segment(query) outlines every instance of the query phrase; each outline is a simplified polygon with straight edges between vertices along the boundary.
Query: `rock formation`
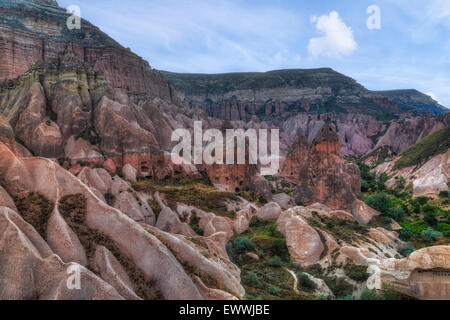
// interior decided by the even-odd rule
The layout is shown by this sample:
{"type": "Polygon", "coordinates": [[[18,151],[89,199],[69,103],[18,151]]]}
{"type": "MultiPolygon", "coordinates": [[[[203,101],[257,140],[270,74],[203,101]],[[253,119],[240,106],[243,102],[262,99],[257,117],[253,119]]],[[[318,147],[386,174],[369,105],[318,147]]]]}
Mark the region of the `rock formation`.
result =
{"type": "Polygon", "coordinates": [[[312,146],[309,146],[305,137],[301,135],[287,157],[282,171],[280,175],[284,178],[295,183],[297,187],[295,191],[294,197],[297,203],[303,203],[307,205],[317,202],[322,203],[334,209],[350,209],[355,201],[362,198],[361,193],[361,184],[359,170],[356,165],[346,163],[342,155],[338,137],[331,125],[327,123],[321,129],[314,140],[312,146]]]}

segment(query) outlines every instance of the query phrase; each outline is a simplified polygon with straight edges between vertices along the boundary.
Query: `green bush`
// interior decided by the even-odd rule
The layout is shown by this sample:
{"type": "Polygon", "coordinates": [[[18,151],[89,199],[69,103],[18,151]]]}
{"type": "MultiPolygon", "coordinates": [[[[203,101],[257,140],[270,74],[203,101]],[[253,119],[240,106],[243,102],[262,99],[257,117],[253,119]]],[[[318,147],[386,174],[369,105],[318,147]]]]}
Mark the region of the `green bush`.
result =
{"type": "Polygon", "coordinates": [[[249,251],[251,251],[255,249],[255,244],[247,237],[239,237],[241,238],[236,238],[233,243],[233,246],[236,253],[239,254],[249,251]]]}
{"type": "Polygon", "coordinates": [[[446,191],[442,191],[439,193],[439,197],[444,198],[449,198],[450,196],[450,191],[448,190],[446,191]]]}
{"type": "Polygon", "coordinates": [[[280,291],[279,289],[272,286],[271,285],[268,289],[268,293],[274,296],[278,296],[280,295],[280,291]]]}
{"type": "Polygon", "coordinates": [[[303,290],[310,291],[314,291],[316,288],[316,284],[310,278],[308,274],[302,272],[297,275],[298,281],[298,289],[303,290]]]}
{"type": "Polygon", "coordinates": [[[424,196],[421,196],[416,198],[412,201],[414,201],[423,206],[423,205],[427,204],[430,199],[429,198],[424,196]]]}
{"type": "Polygon", "coordinates": [[[450,224],[446,223],[439,223],[437,226],[437,231],[441,232],[444,236],[449,237],[450,237],[450,224]]]}
{"type": "Polygon", "coordinates": [[[370,290],[366,288],[362,291],[361,295],[360,300],[382,300],[382,297],[378,295],[375,289],[371,290],[370,290]]]}
{"type": "Polygon", "coordinates": [[[404,217],[404,211],[402,207],[396,207],[398,208],[394,208],[390,209],[386,215],[391,218],[395,220],[396,221],[402,221],[404,217]]]}
{"type": "Polygon", "coordinates": [[[406,241],[410,240],[414,235],[414,234],[407,225],[400,230],[399,231],[399,235],[401,240],[406,241]]]}
{"type": "Polygon", "coordinates": [[[411,242],[408,242],[406,247],[399,250],[399,252],[402,256],[407,257],[413,252],[416,250],[411,242]]]}
{"type": "Polygon", "coordinates": [[[437,240],[437,238],[441,237],[443,235],[441,232],[437,231],[430,227],[429,228],[423,231],[422,232],[422,238],[427,242],[433,242],[437,240]]]}
{"type": "Polygon", "coordinates": [[[268,264],[273,267],[281,267],[283,263],[280,257],[276,256],[272,258],[268,261],[268,264]]]}
{"type": "Polygon", "coordinates": [[[272,249],[272,253],[280,257],[285,261],[288,261],[290,257],[286,242],[287,241],[283,238],[281,238],[273,241],[272,249]]]}
{"type": "Polygon", "coordinates": [[[324,279],[327,285],[337,298],[343,298],[341,297],[351,296],[354,290],[354,287],[348,282],[343,278],[335,277],[328,277],[324,279]]]}
{"type": "Polygon", "coordinates": [[[426,224],[432,227],[437,227],[438,223],[438,221],[436,217],[436,213],[431,212],[427,212],[424,217],[424,222],[428,223],[426,224]]]}
{"type": "Polygon", "coordinates": [[[368,205],[376,210],[377,210],[384,214],[388,214],[389,212],[392,208],[392,199],[384,193],[379,193],[375,195],[367,197],[366,201],[367,205],[368,205]]]}
{"type": "Polygon", "coordinates": [[[255,287],[263,288],[263,285],[258,276],[255,272],[249,272],[241,278],[243,284],[250,286],[255,287]]]}
{"type": "Polygon", "coordinates": [[[367,272],[368,267],[367,266],[355,265],[347,265],[343,268],[347,276],[353,280],[357,281],[358,282],[366,282],[370,275],[367,272]]]}

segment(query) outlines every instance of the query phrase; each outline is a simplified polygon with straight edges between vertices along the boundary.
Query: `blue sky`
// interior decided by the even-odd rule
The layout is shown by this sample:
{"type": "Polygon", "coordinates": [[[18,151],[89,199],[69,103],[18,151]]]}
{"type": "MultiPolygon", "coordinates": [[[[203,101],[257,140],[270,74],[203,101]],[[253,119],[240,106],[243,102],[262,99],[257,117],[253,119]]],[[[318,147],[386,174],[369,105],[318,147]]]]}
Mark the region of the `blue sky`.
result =
{"type": "Polygon", "coordinates": [[[177,72],[217,73],[247,71],[266,71],[276,69],[330,67],[355,79],[370,90],[379,90],[415,88],[432,96],[444,106],[450,107],[450,0],[319,0],[142,0],[58,0],[60,6],[79,5],[82,17],[90,21],[126,47],[130,48],[149,62],[153,68],[177,72]],[[366,11],[370,5],[377,5],[381,11],[381,30],[369,30],[366,23],[370,16],[366,11]]]}

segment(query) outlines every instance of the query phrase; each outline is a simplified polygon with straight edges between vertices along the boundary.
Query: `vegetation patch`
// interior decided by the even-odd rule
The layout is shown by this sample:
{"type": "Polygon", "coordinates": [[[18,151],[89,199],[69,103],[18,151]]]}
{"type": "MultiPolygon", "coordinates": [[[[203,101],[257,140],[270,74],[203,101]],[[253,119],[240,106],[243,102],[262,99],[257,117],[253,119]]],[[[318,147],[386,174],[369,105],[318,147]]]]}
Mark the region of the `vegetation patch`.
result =
{"type": "Polygon", "coordinates": [[[158,202],[158,201],[149,199],[147,202],[148,204],[151,208],[156,217],[156,221],[158,219],[160,212],[161,214],[162,209],[158,202]]]}
{"type": "Polygon", "coordinates": [[[235,218],[235,212],[229,211],[226,205],[226,201],[236,201],[239,199],[234,193],[218,190],[202,177],[190,177],[177,176],[161,180],[147,179],[141,179],[131,185],[135,191],[159,192],[165,195],[167,200],[172,208],[176,208],[177,203],[183,203],[194,206],[204,211],[215,213],[217,215],[231,218],[235,218]]]}
{"type": "MultiPolygon", "coordinates": [[[[59,211],[65,220],[78,237],[86,252],[90,265],[95,252],[95,247],[98,245],[106,247],[117,259],[124,268],[135,286],[135,291],[138,296],[145,299],[158,299],[160,294],[148,289],[154,288],[153,284],[147,280],[143,272],[135,265],[133,261],[123,254],[112,240],[107,236],[97,230],[92,229],[87,226],[86,219],[86,198],[80,194],[66,196],[59,201],[59,211]]],[[[91,265],[90,269],[95,272],[91,265]]]]}
{"type": "Polygon", "coordinates": [[[366,282],[370,275],[367,271],[368,267],[367,266],[355,265],[354,265],[349,264],[344,267],[344,270],[347,276],[351,279],[358,282],[366,282]]]}
{"type": "Polygon", "coordinates": [[[53,203],[47,199],[42,195],[38,193],[30,192],[26,197],[22,198],[15,198],[14,200],[19,213],[25,221],[34,227],[36,231],[40,234],[43,239],[47,238],[46,237],[47,224],[53,210],[53,203]]]}
{"type": "Polygon", "coordinates": [[[445,128],[430,135],[408,149],[402,154],[400,159],[395,163],[394,169],[401,169],[413,166],[418,167],[422,165],[432,158],[447,151],[450,146],[450,126],[445,128]]]}

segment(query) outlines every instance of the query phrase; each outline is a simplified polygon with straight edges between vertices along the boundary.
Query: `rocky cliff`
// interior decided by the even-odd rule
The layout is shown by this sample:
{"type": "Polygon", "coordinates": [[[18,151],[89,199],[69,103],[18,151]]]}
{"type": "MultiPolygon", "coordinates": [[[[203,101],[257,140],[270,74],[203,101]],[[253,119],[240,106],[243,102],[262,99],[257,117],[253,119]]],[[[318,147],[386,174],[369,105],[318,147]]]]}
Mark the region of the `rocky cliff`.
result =
{"type": "Polygon", "coordinates": [[[37,61],[47,62],[59,57],[69,55],[73,56],[77,63],[96,70],[102,70],[114,88],[123,92],[144,93],[166,98],[170,96],[169,87],[163,80],[159,72],[154,71],[147,62],[126,48],[124,48],[86,20],[82,20],[81,29],[68,30],[66,23],[69,16],[64,9],[58,7],[56,1],[47,1],[27,0],[21,1],[1,0],[0,7],[0,80],[16,78],[24,73],[37,61]]]}

